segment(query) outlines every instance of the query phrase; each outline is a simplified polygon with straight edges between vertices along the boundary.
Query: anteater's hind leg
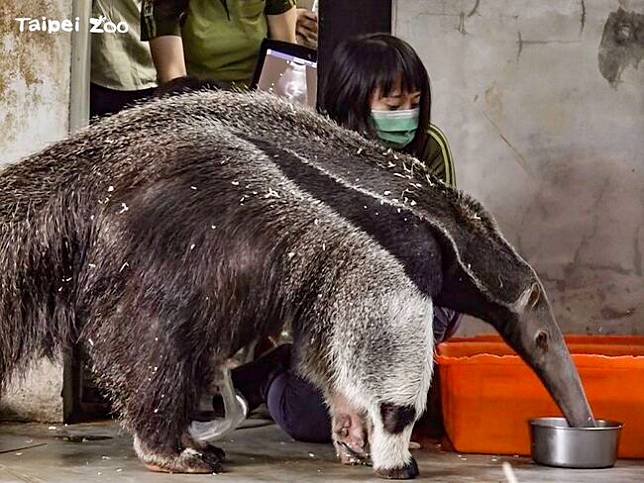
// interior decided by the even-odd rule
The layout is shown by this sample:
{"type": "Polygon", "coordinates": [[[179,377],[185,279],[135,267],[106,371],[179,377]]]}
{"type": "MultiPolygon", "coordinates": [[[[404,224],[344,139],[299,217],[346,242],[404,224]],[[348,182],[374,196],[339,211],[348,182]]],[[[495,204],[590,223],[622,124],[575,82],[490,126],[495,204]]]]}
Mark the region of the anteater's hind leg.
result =
{"type": "MultiPolygon", "coordinates": [[[[148,386],[150,392],[140,391],[127,402],[127,424],[134,431],[134,448],[137,455],[149,470],[176,473],[207,473],[220,472],[224,454],[222,450],[193,440],[188,434],[190,419],[198,400],[198,394],[196,390],[199,386],[191,375],[193,371],[188,362],[174,361],[170,362],[166,359],[162,366],[153,366],[158,368],[148,386]]],[[[141,364],[137,369],[143,378],[150,373],[141,364]]]]}
{"type": "Polygon", "coordinates": [[[197,405],[201,381],[196,380],[194,364],[192,360],[182,360],[175,357],[173,348],[162,348],[158,365],[150,364],[141,364],[136,367],[135,381],[147,378],[146,390],[139,390],[127,402],[126,418],[134,433],[134,448],[137,455],[149,470],[177,473],[207,473],[220,472],[224,454],[222,450],[193,440],[188,434],[190,417],[197,405]]]}
{"type": "Polygon", "coordinates": [[[168,449],[160,446],[150,447],[135,434],[134,439],[134,449],[139,459],[149,470],[157,472],[180,473],[218,473],[222,471],[222,462],[225,457],[224,451],[219,448],[202,443],[197,443],[185,433],[181,439],[181,443],[177,450],[168,449]]]}
{"type": "Polygon", "coordinates": [[[224,454],[222,450],[208,445],[198,443],[188,436],[188,427],[197,405],[201,389],[210,379],[212,375],[207,372],[212,363],[205,355],[200,358],[195,355],[199,343],[182,337],[179,323],[172,328],[151,318],[146,318],[145,328],[135,328],[133,324],[104,324],[100,327],[87,333],[95,366],[95,370],[108,389],[122,418],[124,426],[134,435],[134,449],[139,458],[149,470],[176,473],[207,473],[220,472],[224,454]]]}

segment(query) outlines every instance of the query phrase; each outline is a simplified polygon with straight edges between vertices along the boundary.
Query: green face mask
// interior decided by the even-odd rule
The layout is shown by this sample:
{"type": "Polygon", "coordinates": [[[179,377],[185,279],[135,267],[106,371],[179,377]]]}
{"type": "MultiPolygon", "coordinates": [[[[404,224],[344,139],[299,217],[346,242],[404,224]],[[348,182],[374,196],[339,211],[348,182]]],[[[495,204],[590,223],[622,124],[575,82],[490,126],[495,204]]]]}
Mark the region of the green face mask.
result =
{"type": "Polygon", "coordinates": [[[414,138],[418,128],[419,108],[407,110],[383,111],[372,110],[370,118],[376,130],[378,137],[391,147],[401,149],[408,145],[414,138]]]}

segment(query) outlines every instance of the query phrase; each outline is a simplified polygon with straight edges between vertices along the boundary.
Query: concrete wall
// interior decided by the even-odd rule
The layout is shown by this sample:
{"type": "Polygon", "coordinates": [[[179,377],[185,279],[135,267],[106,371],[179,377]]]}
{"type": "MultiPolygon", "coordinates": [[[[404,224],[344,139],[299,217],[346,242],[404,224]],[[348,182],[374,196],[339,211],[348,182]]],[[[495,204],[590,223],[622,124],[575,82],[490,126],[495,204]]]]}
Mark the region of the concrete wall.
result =
{"type": "MultiPolygon", "coordinates": [[[[70,83],[71,41],[70,33],[59,33],[53,34],[29,32],[20,33],[16,18],[45,16],[57,20],[72,18],[72,0],[1,0],[0,5],[0,167],[17,160],[67,135],[70,97],[69,87],[70,83]]],[[[62,386],[62,365],[43,362],[35,366],[24,378],[17,380],[1,398],[0,403],[0,417],[52,421],[61,421],[63,416],[61,392],[62,386]]]]}
{"type": "MultiPolygon", "coordinates": [[[[393,32],[410,42],[418,51],[431,75],[434,98],[432,120],[445,130],[453,150],[459,186],[477,197],[493,212],[507,237],[542,276],[561,326],[568,332],[644,334],[644,279],[642,274],[644,247],[644,64],[644,0],[541,0],[394,0],[393,32]]],[[[488,327],[468,322],[463,332],[476,333],[488,327]]]]}
{"type": "Polygon", "coordinates": [[[14,20],[19,17],[48,17],[54,19],[72,18],[72,0],[3,0],[0,4],[0,165],[12,162],[66,136],[68,132],[69,92],[69,79],[71,55],[70,33],[58,33],[18,32],[19,23],[14,20]]]}

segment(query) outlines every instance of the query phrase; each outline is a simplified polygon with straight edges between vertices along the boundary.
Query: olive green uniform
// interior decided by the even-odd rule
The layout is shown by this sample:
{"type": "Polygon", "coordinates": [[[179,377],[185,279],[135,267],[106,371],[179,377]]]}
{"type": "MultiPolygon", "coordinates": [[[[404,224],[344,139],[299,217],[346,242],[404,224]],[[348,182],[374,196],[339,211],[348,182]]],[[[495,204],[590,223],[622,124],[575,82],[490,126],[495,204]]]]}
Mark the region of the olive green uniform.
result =
{"type": "Polygon", "coordinates": [[[430,124],[428,131],[429,137],[420,160],[424,162],[435,176],[443,180],[447,184],[454,187],[456,186],[456,180],[454,166],[451,152],[444,133],[434,125],[430,124]]]}
{"type": "Polygon", "coordinates": [[[246,84],[251,80],[262,40],[268,36],[268,29],[266,16],[283,14],[294,6],[294,0],[165,0],[161,2],[150,0],[144,0],[141,18],[141,27],[142,39],[146,40],[165,35],[174,35],[182,37],[187,74],[198,78],[246,84]]]}
{"type": "Polygon", "coordinates": [[[125,22],[129,26],[128,33],[94,33],[91,37],[91,82],[105,88],[121,91],[133,91],[154,88],[156,84],[156,71],[153,64],[148,44],[140,40],[139,24],[141,0],[92,0],[92,14],[93,18],[105,17],[114,23],[125,22]]]}

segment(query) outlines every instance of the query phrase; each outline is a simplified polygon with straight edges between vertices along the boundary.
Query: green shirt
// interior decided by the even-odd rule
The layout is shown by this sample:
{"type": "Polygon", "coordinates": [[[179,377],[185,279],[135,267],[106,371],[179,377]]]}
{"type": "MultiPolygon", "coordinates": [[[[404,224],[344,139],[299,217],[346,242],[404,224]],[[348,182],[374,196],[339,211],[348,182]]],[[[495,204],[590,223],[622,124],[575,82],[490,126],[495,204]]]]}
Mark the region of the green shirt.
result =
{"type": "Polygon", "coordinates": [[[430,124],[428,131],[429,137],[420,160],[426,164],[433,175],[441,179],[450,186],[456,187],[456,180],[454,166],[451,152],[444,133],[436,126],[430,124]]]}
{"type": "Polygon", "coordinates": [[[139,23],[141,0],[92,0],[92,17],[97,18],[104,16],[115,24],[126,22],[129,28],[127,33],[91,33],[91,82],[106,88],[123,91],[141,90],[155,87],[157,75],[152,60],[148,44],[140,41],[139,23]]]}
{"type": "Polygon", "coordinates": [[[266,15],[278,15],[290,10],[294,4],[293,0],[189,0],[166,0],[159,2],[145,0],[141,20],[143,41],[165,35],[178,35],[182,37],[187,74],[198,78],[240,83],[244,84],[250,82],[255,66],[261,43],[268,33],[266,15]]]}

